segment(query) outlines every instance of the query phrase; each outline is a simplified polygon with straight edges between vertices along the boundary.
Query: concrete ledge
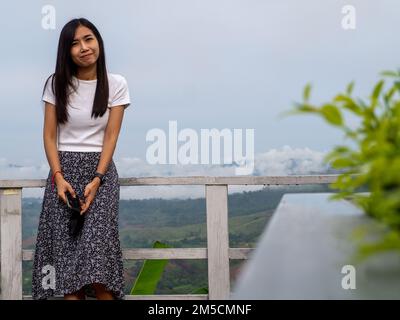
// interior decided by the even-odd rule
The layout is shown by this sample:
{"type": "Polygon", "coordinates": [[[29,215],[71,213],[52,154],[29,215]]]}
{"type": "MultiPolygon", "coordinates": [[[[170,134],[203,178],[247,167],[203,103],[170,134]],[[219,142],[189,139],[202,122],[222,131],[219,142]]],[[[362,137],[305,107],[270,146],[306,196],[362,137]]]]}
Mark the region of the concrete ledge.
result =
{"type": "Polygon", "coordinates": [[[351,238],[353,230],[357,227],[362,226],[368,227],[372,236],[378,236],[381,231],[376,221],[366,216],[363,212],[348,201],[328,201],[330,194],[322,193],[318,194],[288,194],[284,196],[266,230],[260,238],[257,247],[251,255],[241,274],[231,295],[231,299],[400,299],[400,254],[396,253],[379,254],[357,265],[353,258],[357,248],[355,243],[351,238]],[[342,268],[347,265],[353,265],[355,269],[355,279],[356,289],[343,289],[341,280],[348,275],[349,271],[342,273],[342,268]]]}

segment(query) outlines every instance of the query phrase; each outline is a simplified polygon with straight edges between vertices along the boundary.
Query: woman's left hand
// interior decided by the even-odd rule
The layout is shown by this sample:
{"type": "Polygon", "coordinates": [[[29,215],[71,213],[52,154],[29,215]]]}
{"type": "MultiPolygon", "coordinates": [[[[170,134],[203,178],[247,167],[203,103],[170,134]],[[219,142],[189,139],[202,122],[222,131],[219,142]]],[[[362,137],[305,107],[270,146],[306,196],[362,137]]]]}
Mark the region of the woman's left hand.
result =
{"type": "Polygon", "coordinates": [[[96,178],[85,187],[84,196],[84,201],[85,202],[81,203],[81,215],[85,213],[86,212],[93,201],[95,197],[97,191],[100,185],[100,180],[97,178],[96,178]]]}

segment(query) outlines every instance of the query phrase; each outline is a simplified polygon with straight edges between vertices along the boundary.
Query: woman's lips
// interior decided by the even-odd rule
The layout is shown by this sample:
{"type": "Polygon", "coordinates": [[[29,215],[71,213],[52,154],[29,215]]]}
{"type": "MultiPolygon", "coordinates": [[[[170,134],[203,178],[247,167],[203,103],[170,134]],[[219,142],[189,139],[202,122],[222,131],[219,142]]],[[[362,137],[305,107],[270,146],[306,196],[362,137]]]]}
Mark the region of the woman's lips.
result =
{"type": "Polygon", "coordinates": [[[91,56],[93,54],[89,54],[84,56],[83,56],[80,58],[85,59],[91,56]]]}

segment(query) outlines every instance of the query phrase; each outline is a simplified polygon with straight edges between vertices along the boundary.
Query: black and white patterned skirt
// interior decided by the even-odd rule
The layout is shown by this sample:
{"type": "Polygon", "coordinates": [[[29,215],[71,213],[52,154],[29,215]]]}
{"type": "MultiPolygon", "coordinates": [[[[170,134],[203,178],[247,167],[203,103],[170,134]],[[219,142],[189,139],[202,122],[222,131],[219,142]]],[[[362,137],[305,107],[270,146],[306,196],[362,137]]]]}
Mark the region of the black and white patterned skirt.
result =
{"type": "MultiPolygon", "coordinates": [[[[32,299],[46,299],[52,296],[74,293],[84,287],[87,294],[93,294],[92,283],[100,283],[105,285],[106,289],[112,291],[115,299],[124,299],[124,278],[122,253],[119,240],[118,219],[120,189],[116,167],[112,159],[105,175],[105,182],[98,188],[95,198],[85,214],[83,227],[77,237],[73,238],[69,232],[69,224],[71,212],[63,201],[58,197],[56,184],[53,191],[51,184],[52,171],[50,171],[47,179],[38,229],[32,272],[32,299]]],[[[77,195],[83,199],[85,186],[89,183],[97,168],[101,152],[84,152],[58,151],[61,167],[65,180],[70,183],[77,195]]]]}

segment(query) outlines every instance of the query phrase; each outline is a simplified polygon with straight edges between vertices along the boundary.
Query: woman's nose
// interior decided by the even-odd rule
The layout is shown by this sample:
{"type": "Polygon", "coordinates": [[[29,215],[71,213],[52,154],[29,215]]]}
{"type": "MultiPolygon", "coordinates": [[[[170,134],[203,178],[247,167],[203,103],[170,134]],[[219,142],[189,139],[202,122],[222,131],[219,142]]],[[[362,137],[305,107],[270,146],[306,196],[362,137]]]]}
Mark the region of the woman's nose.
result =
{"type": "Polygon", "coordinates": [[[87,50],[87,46],[83,43],[81,45],[81,51],[83,51],[87,50]]]}

